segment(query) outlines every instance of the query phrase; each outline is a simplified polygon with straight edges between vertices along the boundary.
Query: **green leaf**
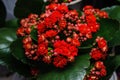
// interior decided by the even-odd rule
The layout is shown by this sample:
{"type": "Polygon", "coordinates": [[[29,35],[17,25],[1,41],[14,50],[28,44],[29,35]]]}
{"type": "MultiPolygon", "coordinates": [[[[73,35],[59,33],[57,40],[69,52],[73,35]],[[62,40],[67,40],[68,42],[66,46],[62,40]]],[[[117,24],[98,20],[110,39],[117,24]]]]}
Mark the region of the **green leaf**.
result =
{"type": "Polygon", "coordinates": [[[16,39],[16,29],[6,28],[1,28],[0,31],[0,50],[7,48],[9,48],[10,44],[16,39]]]}
{"type": "Polygon", "coordinates": [[[25,53],[22,42],[22,38],[20,38],[16,40],[11,44],[10,49],[12,53],[12,54],[16,59],[21,61],[22,62],[31,66],[34,66],[38,63],[34,61],[27,58],[25,54],[25,53]],[[17,46],[17,47],[16,48],[16,46],[17,46]]]}
{"type": "Polygon", "coordinates": [[[116,34],[113,34],[117,32],[118,29],[119,31],[119,22],[115,20],[111,19],[103,19],[99,21],[100,23],[100,30],[94,35],[96,36],[100,36],[104,37],[107,41],[111,40],[114,36],[116,34]]]}
{"type": "Polygon", "coordinates": [[[15,28],[15,29],[19,27],[18,21],[20,20],[17,19],[11,19],[13,20],[6,21],[5,26],[7,28],[15,28]]]}
{"type": "Polygon", "coordinates": [[[15,16],[18,18],[24,18],[28,16],[29,14],[33,13],[40,14],[42,12],[42,8],[44,4],[43,0],[23,0],[25,1],[21,0],[17,0],[16,5],[14,11],[15,16]]]}
{"type": "Polygon", "coordinates": [[[31,36],[33,40],[37,41],[38,39],[38,38],[37,34],[38,36],[37,29],[33,29],[31,32],[31,36]]]}
{"type": "Polygon", "coordinates": [[[112,46],[110,47],[115,46],[119,46],[120,44],[120,30],[116,32],[113,38],[113,39],[108,42],[109,46],[112,46]]]}
{"type": "Polygon", "coordinates": [[[2,1],[3,0],[0,0],[0,27],[3,27],[4,23],[5,23],[6,13],[5,7],[2,1]]]}
{"type": "Polygon", "coordinates": [[[70,64],[64,69],[59,69],[53,68],[49,70],[46,70],[47,69],[45,68],[41,69],[44,71],[45,70],[47,71],[46,72],[42,72],[41,70],[41,72],[38,77],[37,80],[83,80],[84,77],[86,73],[86,70],[84,69],[88,68],[89,64],[90,66],[89,59],[89,55],[87,54],[83,54],[85,55],[81,55],[77,57],[76,58],[75,62],[74,62],[70,64]]]}
{"type": "Polygon", "coordinates": [[[101,9],[106,11],[107,12],[108,12],[110,18],[113,19],[118,19],[116,20],[120,21],[120,6],[119,5],[115,5],[115,6],[105,8],[101,9]]]}
{"type": "Polygon", "coordinates": [[[108,57],[105,62],[105,64],[107,71],[107,75],[103,78],[100,80],[109,80],[109,79],[113,73],[120,65],[120,55],[117,55],[113,57],[108,57]]]}
{"type": "Polygon", "coordinates": [[[116,0],[119,1],[120,3],[120,0],[116,0]]]}
{"type": "MultiPolygon", "coordinates": [[[[7,28],[1,28],[0,31],[0,61],[4,55],[5,56],[8,52],[9,53],[10,52],[10,48],[9,47],[12,42],[16,39],[16,35],[15,31],[17,31],[15,29],[7,28]]],[[[3,60],[1,64],[4,65],[4,64],[3,60]]]]}
{"type": "MultiPolygon", "coordinates": [[[[13,57],[11,53],[9,51],[6,53],[7,52],[4,53],[0,53],[0,59],[3,63],[2,64],[7,66],[9,69],[10,70],[14,72],[16,72],[27,77],[31,77],[30,71],[30,67],[28,65],[24,64],[13,57]]],[[[1,49],[0,51],[1,52],[1,49]]]]}

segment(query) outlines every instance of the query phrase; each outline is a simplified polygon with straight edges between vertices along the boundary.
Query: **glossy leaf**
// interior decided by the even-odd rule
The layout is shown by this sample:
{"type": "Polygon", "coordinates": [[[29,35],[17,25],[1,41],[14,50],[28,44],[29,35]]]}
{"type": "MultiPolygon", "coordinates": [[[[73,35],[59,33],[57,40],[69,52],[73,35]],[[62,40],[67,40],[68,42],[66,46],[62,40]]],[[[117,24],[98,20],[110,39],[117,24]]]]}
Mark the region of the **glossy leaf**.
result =
{"type": "Polygon", "coordinates": [[[38,36],[37,37],[38,34],[36,29],[33,29],[31,33],[31,36],[33,40],[37,41],[39,39],[37,38],[38,36]]]}
{"type": "MultiPolygon", "coordinates": [[[[30,71],[30,67],[28,65],[24,64],[13,57],[10,52],[5,53],[7,52],[4,53],[0,53],[0,59],[3,63],[2,64],[6,65],[9,69],[10,70],[14,72],[16,72],[22,75],[29,77],[31,76],[30,71]]],[[[1,49],[0,51],[1,52],[1,49]]]]}
{"type": "Polygon", "coordinates": [[[0,27],[3,27],[4,23],[5,23],[6,13],[5,7],[2,1],[3,0],[0,0],[0,27]]]}
{"type": "MultiPolygon", "coordinates": [[[[10,48],[9,47],[12,42],[16,39],[16,36],[15,29],[5,28],[1,28],[0,31],[0,61],[2,57],[3,56],[10,52],[10,48]]],[[[3,60],[1,64],[4,65],[4,64],[3,60]]]]}
{"type": "MultiPolygon", "coordinates": [[[[64,69],[59,69],[53,68],[49,70],[48,70],[45,72],[41,72],[38,77],[37,80],[83,80],[84,77],[86,73],[86,70],[84,69],[88,68],[89,64],[90,64],[89,61],[89,55],[87,54],[83,54],[85,55],[81,55],[76,58],[75,62],[74,62],[70,64],[64,69]]],[[[41,69],[44,70],[46,70],[46,68],[41,69]]]]}
{"type": "Polygon", "coordinates": [[[10,28],[14,28],[15,29],[19,27],[19,22],[18,21],[20,20],[16,19],[11,19],[13,20],[6,21],[5,26],[5,27],[10,28]]]}
{"type": "Polygon", "coordinates": [[[23,0],[25,1],[21,0],[17,0],[15,8],[14,13],[17,18],[24,18],[28,16],[29,14],[33,13],[40,14],[42,12],[42,8],[44,4],[43,0],[23,0]]]}
{"type": "Polygon", "coordinates": [[[94,35],[96,36],[100,36],[104,37],[107,41],[111,40],[114,36],[113,32],[114,33],[118,31],[116,30],[119,30],[119,22],[115,20],[109,19],[103,19],[99,21],[100,23],[100,30],[94,35]]]}
{"type": "Polygon", "coordinates": [[[16,30],[15,29],[7,28],[1,28],[0,31],[0,50],[4,48],[4,49],[9,47],[12,42],[16,39],[16,30]]]}
{"type": "Polygon", "coordinates": [[[120,21],[120,6],[116,5],[117,6],[108,7],[101,10],[106,10],[104,11],[108,12],[110,18],[114,19],[118,19],[116,20],[120,21]]]}
{"type": "Polygon", "coordinates": [[[112,46],[110,47],[115,46],[119,46],[120,44],[120,30],[116,32],[112,40],[109,41],[109,46],[112,46]]]}

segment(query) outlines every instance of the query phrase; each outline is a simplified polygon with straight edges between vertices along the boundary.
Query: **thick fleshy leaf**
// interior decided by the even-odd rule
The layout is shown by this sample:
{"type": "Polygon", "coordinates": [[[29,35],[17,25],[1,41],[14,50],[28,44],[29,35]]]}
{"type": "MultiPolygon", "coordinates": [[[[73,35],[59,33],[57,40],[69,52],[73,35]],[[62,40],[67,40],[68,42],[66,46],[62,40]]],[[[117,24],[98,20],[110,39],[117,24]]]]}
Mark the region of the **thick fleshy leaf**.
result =
{"type": "Polygon", "coordinates": [[[1,28],[0,31],[0,49],[1,51],[4,47],[4,49],[9,47],[12,42],[16,39],[16,29],[6,28],[1,28]]]}
{"type": "Polygon", "coordinates": [[[93,38],[86,41],[87,42],[82,43],[81,47],[79,48],[82,49],[88,49],[94,47],[92,45],[95,40],[97,36],[103,37],[108,41],[109,41],[113,39],[115,34],[112,33],[116,33],[119,29],[119,22],[117,20],[109,19],[101,19],[99,20],[100,26],[100,27],[99,31],[93,34],[93,38]]]}
{"type": "Polygon", "coordinates": [[[19,27],[19,23],[17,22],[20,20],[16,19],[11,19],[13,20],[6,21],[5,26],[7,28],[14,28],[15,29],[19,27]]]}
{"type": "Polygon", "coordinates": [[[110,18],[114,19],[118,19],[116,20],[120,21],[120,6],[116,5],[117,6],[108,7],[101,10],[106,10],[104,11],[108,12],[110,18]]]}
{"type": "Polygon", "coordinates": [[[49,71],[47,67],[47,69],[45,68],[42,69],[43,71],[46,70],[46,72],[41,72],[38,77],[37,80],[83,80],[84,77],[86,73],[86,70],[84,69],[88,68],[89,64],[90,64],[89,61],[89,55],[87,54],[83,54],[85,55],[81,55],[76,58],[75,62],[74,62],[69,65],[64,69],[60,69],[52,68],[51,70],[51,67],[49,71]]]}
{"type": "Polygon", "coordinates": [[[120,55],[117,55],[113,57],[108,57],[105,62],[106,67],[107,71],[107,75],[103,78],[100,80],[109,80],[109,79],[113,73],[120,65],[120,55]]]}
{"type": "Polygon", "coordinates": [[[17,18],[24,18],[28,16],[29,14],[33,13],[40,14],[42,12],[42,8],[44,4],[43,0],[23,0],[25,1],[21,0],[17,0],[14,12],[16,13],[14,13],[17,18]]]}
{"type": "MultiPolygon", "coordinates": [[[[6,65],[9,69],[10,70],[14,72],[16,72],[22,75],[29,77],[31,76],[30,71],[30,67],[28,65],[24,64],[13,57],[11,53],[10,52],[10,51],[5,52],[7,51],[3,52],[3,49],[1,54],[1,49],[0,52],[0,60],[3,62],[2,65],[6,65]]],[[[5,48],[4,50],[6,50],[5,48]]]]}
{"type": "MultiPolygon", "coordinates": [[[[10,52],[10,48],[9,47],[12,42],[16,39],[16,35],[15,31],[17,31],[15,29],[5,28],[1,28],[0,31],[0,61],[2,57],[3,56],[10,52]]],[[[4,66],[4,64],[3,60],[1,64],[3,64],[4,66]]]]}
{"type": "Polygon", "coordinates": [[[2,1],[3,0],[0,0],[0,27],[3,27],[4,23],[5,23],[6,13],[5,7],[2,1]]]}
{"type": "Polygon", "coordinates": [[[95,36],[99,36],[104,37],[107,41],[111,40],[114,36],[113,32],[114,33],[118,32],[116,31],[119,30],[119,22],[115,20],[109,19],[102,19],[98,22],[100,22],[100,29],[95,35],[95,36]]]}
{"type": "Polygon", "coordinates": [[[38,39],[38,35],[37,37],[38,34],[36,29],[33,29],[31,32],[31,36],[33,40],[37,41],[38,39]]]}
{"type": "Polygon", "coordinates": [[[120,44],[120,30],[116,32],[113,38],[113,39],[108,42],[109,44],[109,46],[112,46],[110,47],[115,46],[119,46],[120,44]]]}

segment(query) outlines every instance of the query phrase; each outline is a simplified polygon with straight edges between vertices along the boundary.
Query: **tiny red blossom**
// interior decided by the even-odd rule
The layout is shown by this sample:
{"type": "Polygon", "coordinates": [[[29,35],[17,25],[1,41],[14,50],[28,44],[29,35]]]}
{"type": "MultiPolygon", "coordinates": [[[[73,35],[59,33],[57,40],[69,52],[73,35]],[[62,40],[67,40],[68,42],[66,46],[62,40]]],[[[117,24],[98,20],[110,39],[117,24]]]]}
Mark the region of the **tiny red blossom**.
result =
{"type": "Polygon", "coordinates": [[[56,67],[60,68],[64,68],[65,66],[66,64],[67,66],[67,59],[61,56],[56,56],[54,59],[53,63],[56,67]]]}
{"type": "Polygon", "coordinates": [[[44,42],[40,43],[42,44],[38,44],[37,54],[38,56],[41,55],[46,55],[48,52],[48,44],[44,42]]]}
{"type": "Polygon", "coordinates": [[[95,48],[93,48],[90,54],[91,58],[95,59],[96,60],[102,59],[103,57],[103,55],[101,51],[95,48]]]}

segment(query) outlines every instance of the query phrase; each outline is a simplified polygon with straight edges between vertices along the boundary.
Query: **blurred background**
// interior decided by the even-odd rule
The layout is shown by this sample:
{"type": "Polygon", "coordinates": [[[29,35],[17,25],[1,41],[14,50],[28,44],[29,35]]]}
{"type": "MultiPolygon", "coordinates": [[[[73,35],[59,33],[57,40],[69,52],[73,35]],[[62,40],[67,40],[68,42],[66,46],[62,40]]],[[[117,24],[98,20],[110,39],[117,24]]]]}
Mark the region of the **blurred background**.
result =
{"type": "MultiPolygon", "coordinates": [[[[13,19],[17,18],[14,16],[14,9],[16,1],[17,0],[0,0],[0,27],[3,27],[4,26],[6,21],[13,19]]],[[[119,1],[118,3],[117,0],[83,0],[80,2],[78,2],[74,4],[69,5],[70,7],[71,8],[80,10],[86,5],[91,5],[95,7],[96,8],[102,9],[100,8],[108,7],[114,5],[120,5],[119,1]]],[[[0,65],[0,80],[27,80],[22,76],[18,75],[17,73],[13,73],[7,69],[8,68],[3,65],[0,65]]],[[[120,80],[119,75],[120,77],[120,68],[118,68],[113,74],[113,75],[110,80],[118,80],[115,78],[119,78],[117,79],[120,80]]],[[[115,47],[113,51],[115,51],[118,55],[120,52],[120,47],[118,46],[119,47],[115,47]]]]}

